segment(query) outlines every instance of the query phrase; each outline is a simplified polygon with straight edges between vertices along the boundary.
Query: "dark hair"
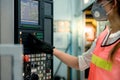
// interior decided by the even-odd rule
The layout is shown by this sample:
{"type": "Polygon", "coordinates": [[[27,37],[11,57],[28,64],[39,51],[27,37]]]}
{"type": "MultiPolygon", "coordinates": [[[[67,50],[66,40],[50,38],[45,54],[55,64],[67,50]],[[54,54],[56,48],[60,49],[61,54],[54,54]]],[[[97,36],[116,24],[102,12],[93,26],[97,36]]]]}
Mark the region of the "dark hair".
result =
{"type": "Polygon", "coordinates": [[[120,0],[115,0],[117,1],[117,5],[118,9],[117,8],[119,16],[120,16],[120,0]]]}
{"type": "MultiPolygon", "coordinates": [[[[117,10],[120,17],[120,0],[116,0],[117,2],[117,10]]],[[[114,0],[112,0],[112,1],[114,5],[114,0]]]]}
{"type": "Polygon", "coordinates": [[[112,62],[114,61],[113,58],[114,60],[114,56],[116,52],[120,47],[120,43],[116,44],[114,48],[110,51],[110,53],[109,57],[112,62]]]}
{"type": "MultiPolygon", "coordinates": [[[[111,51],[109,56],[111,61],[113,61],[115,53],[120,47],[120,43],[119,43],[116,45],[115,46],[111,51]]],[[[120,0],[116,0],[117,2],[117,8],[118,14],[120,17],[120,0]]],[[[113,3],[114,5],[114,2],[113,3]]]]}
{"type": "MultiPolygon", "coordinates": [[[[120,0],[116,0],[117,2],[117,10],[120,17],[120,0]]],[[[114,4],[114,0],[108,0],[106,1],[111,1],[112,4],[114,4]]],[[[100,0],[99,0],[97,1],[102,1],[100,0]]]]}

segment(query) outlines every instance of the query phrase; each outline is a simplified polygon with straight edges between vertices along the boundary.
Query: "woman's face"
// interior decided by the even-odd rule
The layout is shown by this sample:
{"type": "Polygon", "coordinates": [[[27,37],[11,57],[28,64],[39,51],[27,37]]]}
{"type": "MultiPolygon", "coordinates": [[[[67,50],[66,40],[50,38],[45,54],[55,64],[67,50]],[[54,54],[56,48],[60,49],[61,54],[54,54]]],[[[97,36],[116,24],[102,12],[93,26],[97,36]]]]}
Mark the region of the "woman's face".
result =
{"type": "Polygon", "coordinates": [[[111,2],[113,1],[109,0],[110,1],[106,0],[98,0],[97,2],[102,5],[107,13],[112,9],[112,5],[111,2]]]}
{"type": "Polygon", "coordinates": [[[108,19],[108,15],[111,13],[112,9],[111,5],[112,7],[111,2],[112,1],[102,0],[96,0],[98,1],[94,1],[96,2],[94,3],[92,8],[91,11],[93,15],[94,18],[99,21],[104,21],[108,19]]]}

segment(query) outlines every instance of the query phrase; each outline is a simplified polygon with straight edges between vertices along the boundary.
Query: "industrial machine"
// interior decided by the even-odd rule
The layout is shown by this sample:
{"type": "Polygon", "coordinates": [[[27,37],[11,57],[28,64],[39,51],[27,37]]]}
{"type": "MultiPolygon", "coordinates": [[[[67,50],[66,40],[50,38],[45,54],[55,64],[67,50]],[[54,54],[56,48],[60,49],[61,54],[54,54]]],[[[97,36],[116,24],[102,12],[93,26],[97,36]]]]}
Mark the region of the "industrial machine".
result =
{"type": "Polygon", "coordinates": [[[48,53],[41,53],[32,51],[27,47],[26,46],[27,41],[26,41],[28,34],[34,34],[38,39],[43,40],[51,44],[52,46],[53,38],[53,0],[15,0],[15,13],[14,11],[15,16],[14,21],[15,19],[15,30],[14,41],[17,45],[17,43],[23,44],[24,50],[23,56],[24,56],[23,70],[23,74],[24,80],[53,80],[52,77],[53,79],[52,73],[53,75],[53,55],[48,53]]]}

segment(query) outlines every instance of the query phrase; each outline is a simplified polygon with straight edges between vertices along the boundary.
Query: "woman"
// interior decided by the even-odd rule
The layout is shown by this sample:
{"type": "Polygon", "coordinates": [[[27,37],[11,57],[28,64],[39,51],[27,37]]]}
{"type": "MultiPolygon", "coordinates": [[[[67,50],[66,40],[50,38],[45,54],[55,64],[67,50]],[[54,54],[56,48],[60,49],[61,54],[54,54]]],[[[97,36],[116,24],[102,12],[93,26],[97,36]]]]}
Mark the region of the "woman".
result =
{"type": "Polygon", "coordinates": [[[107,25],[105,29],[93,43],[93,44],[90,49],[81,56],[76,57],[65,53],[59,50],[54,47],[53,47],[47,43],[39,40],[34,36],[33,35],[29,35],[28,40],[29,38],[29,44],[33,46],[31,46],[32,50],[33,48],[37,51],[38,50],[42,52],[51,53],[52,53],[57,57],[63,62],[67,65],[71,67],[82,71],[83,70],[88,69],[86,68],[90,67],[90,70],[88,80],[120,80],[120,60],[120,0],[98,0],[93,4],[92,11],[91,9],[94,18],[99,21],[108,20],[110,24],[108,27],[107,25]]]}

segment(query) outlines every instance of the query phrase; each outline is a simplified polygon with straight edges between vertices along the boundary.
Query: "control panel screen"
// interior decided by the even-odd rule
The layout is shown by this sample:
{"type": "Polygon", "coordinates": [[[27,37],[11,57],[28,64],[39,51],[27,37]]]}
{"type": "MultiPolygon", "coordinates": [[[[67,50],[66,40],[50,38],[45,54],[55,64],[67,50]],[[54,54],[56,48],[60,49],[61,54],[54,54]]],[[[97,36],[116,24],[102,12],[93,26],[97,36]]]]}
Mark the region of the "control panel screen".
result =
{"type": "Polygon", "coordinates": [[[30,0],[21,0],[21,24],[27,24],[34,25],[38,25],[39,22],[38,17],[39,17],[38,14],[38,1],[30,0]]]}

